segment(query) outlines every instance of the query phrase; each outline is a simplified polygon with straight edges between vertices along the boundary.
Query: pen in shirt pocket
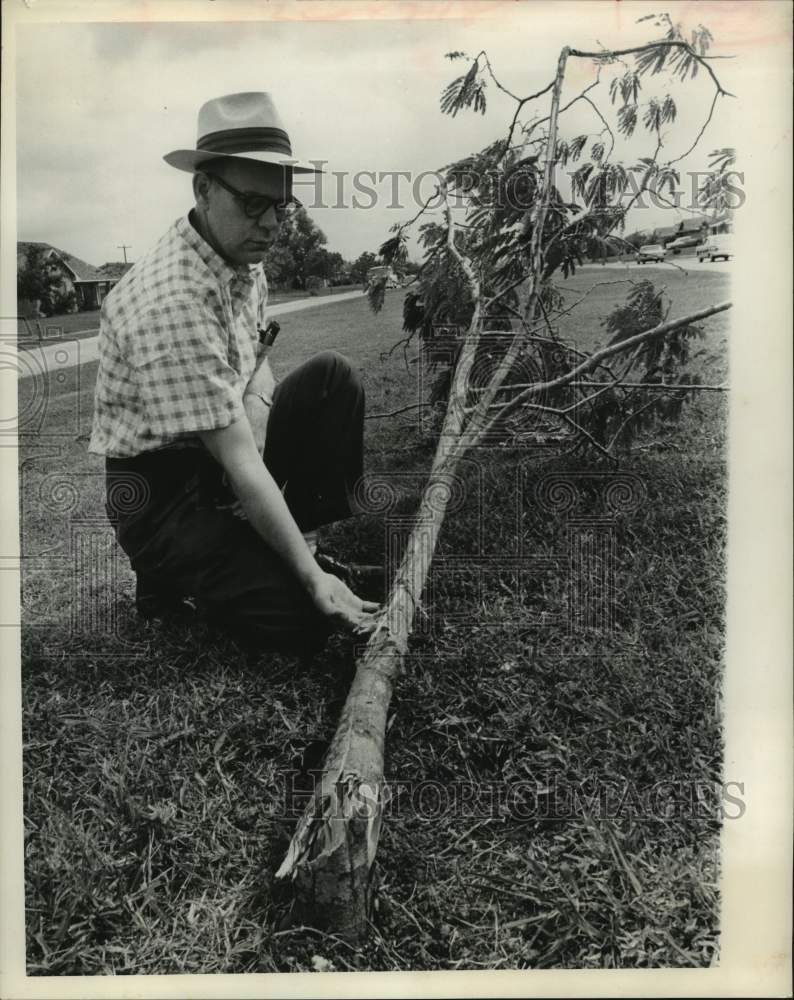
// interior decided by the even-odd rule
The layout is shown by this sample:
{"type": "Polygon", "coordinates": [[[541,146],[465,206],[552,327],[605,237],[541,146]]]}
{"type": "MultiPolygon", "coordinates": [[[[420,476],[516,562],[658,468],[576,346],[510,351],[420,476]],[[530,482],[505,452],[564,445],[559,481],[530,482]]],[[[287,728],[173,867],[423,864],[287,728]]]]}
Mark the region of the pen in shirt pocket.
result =
{"type": "Polygon", "coordinates": [[[270,320],[266,325],[264,329],[258,327],[259,353],[259,357],[265,357],[269,352],[273,345],[280,330],[280,325],[274,320],[270,320]]]}

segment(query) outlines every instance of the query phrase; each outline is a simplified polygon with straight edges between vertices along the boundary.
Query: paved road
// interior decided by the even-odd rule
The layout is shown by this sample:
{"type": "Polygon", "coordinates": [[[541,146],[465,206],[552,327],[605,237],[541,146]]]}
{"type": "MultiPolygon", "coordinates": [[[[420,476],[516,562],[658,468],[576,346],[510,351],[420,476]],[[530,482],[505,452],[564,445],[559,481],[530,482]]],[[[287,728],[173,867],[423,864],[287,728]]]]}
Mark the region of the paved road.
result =
{"type": "MultiPolygon", "coordinates": [[[[58,371],[96,361],[98,357],[98,335],[77,340],[67,340],[63,342],[25,348],[20,348],[18,353],[19,379],[40,375],[44,372],[58,371]]],[[[284,314],[328,305],[344,301],[363,297],[364,293],[358,290],[338,294],[304,298],[273,305],[268,307],[267,314],[269,318],[284,314]]]]}
{"type": "Polygon", "coordinates": [[[718,273],[730,273],[733,269],[734,260],[711,262],[707,261],[701,262],[694,257],[674,257],[663,263],[655,263],[638,264],[634,262],[612,262],[604,265],[596,264],[585,264],[580,270],[598,270],[605,271],[626,270],[643,272],[652,268],[669,272],[688,271],[712,271],[718,273]]]}

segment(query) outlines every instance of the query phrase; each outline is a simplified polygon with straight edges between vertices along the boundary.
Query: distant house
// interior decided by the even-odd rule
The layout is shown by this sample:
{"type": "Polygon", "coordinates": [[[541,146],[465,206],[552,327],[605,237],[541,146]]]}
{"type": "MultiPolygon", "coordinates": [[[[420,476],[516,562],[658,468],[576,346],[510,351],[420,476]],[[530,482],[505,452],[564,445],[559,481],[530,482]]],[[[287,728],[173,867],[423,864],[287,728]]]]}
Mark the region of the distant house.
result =
{"type": "Polygon", "coordinates": [[[658,228],[654,230],[652,243],[664,245],[668,242],[676,238],[678,234],[678,225],[675,226],[658,228]]]}
{"type": "Polygon", "coordinates": [[[694,217],[683,220],[679,225],[677,237],[701,236],[705,236],[708,228],[708,220],[704,217],[694,217]]]}
{"type": "Polygon", "coordinates": [[[705,216],[695,216],[683,220],[675,226],[656,229],[653,242],[660,243],[664,246],[670,246],[675,252],[688,246],[693,246],[705,240],[709,236],[733,231],[731,214],[726,212],[714,218],[709,218],[705,216]]]}
{"type": "Polygon", "coordinates": [[[45,252],[44,257],[52,269],[60,272],[62,290],[66,293],[74,291],[77,310],[81,311],[98,309],[106,295],[117,282],[123,272],[117,273],[118,268],[125,269],[133,265],[110,263],[97,268],[70,254],[44,242],[17,242],[17,268],[22,271],[26,267],[28,252],[33,249],[40,249],[45,252]]]}

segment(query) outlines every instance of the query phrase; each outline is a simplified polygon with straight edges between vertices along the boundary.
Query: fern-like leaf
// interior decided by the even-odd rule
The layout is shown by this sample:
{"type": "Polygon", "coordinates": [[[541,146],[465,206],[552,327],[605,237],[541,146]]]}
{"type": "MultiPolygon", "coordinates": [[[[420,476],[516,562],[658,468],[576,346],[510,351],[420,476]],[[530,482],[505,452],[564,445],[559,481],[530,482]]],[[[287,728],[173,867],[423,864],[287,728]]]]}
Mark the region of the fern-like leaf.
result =
{"type": "Polygon", "coordinates": [[[633,104],[628,104],[618,110],[618,130],[627,137],[632,137],[637,123],[637,105],[633,104]]]}
{"type": "Polygon", "coordinates": [[[646,109],[643,115],[643,123],[646,129],[650,131],[657,131],[661,128],[662,112],[662,107],[656,99],[652,98],[646,106],[646,109]]]}
{"type": "Polygon", "coordinates": [[[377,313],[382,309],[385,298],[385,292],[386,278],[385,277],[369,282],[367,289],[367,295],[368,303],[373,312],[377,313]]]}
{"type": "Polygon", "coordinates": [[[443,91],[440,103],[442,112],[455,117],[459,111],[470,107],[479,112],[484,114],[486,107],[486,100],[484,90],[487,83],[483,80],[478,80],[479,64],[475,59],[466,74],[455,79],[443,91]]]}
{"type": "Polygon", "coordinates": [[[580,135],[572,140],[569,147],[571,157],[575,162],[579,158],[586,144],[588,136],[586,135],[580,135]]]}
{"type": "Polygon", "coordinates": [[[407,249],[404,238],[401,233],[396,236],[389,238],[380,247],[378,252],[385,264],[404,263],[407,259],[407,249]]]}

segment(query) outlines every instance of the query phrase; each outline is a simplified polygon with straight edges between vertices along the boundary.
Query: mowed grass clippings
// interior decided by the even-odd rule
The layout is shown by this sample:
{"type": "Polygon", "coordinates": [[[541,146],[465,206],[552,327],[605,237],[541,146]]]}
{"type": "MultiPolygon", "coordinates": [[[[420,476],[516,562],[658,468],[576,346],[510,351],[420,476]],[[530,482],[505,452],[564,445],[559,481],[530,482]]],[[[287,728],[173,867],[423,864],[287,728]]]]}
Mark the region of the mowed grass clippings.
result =
{"type": "MultiPolygon", "coordinates": [[[[61,975],[356,970],[706,966],[718,953],[718,858],[722,765],[720,700],[724,594],[726,400],[720,393],[701,394],[672,433],[655,432],[642,439],[623,467],[642,483],[646,496],[638,509],[612,518],[614,581],[612,628],[568,629],[570,526],[566,513],[541,510],[533,490],[543,474],[608,471],[596,461],[562,458],[543,450],[485,449],[464,464],[465,499],[445,523],[427,604],[393,700],[387,743],[387,776],[393,788],[376,867],[379,887],[371,941],[359,949],[317,930],[288,925],[289,888],[274,881],[306,790],[333,731],[353,673],[352,641],[340,636],[312,661],[254,652],[202,624],[141,624],[132,609],[133,578],[121,555],[111,600],[116,633],[69,628],[74,602],[69,520],[102,512],[101,460],[85,455],[94,374],[89,365],[52,392],[42,432],[23,442],[23,697],[28,970],[31,975],[61,975]],[[517,584],[507,571],[449,572],[456,560],[497,568],[519,554],[533,567],[517,584]],[[51,492],[67,468],[78,487],[72,499],[51,492]],[[41,443],[74,424],[59,453],[47,456],[41,443]]],[[[282,373],[317,349],[339,348],[363,371],[370,413],[387,412],[418,401],[417,369],[398,351],[382,357],[400,335],[401,294],[392,293],[378,317],[357,301],[284,318],[273,366],[282,373]]],[[[367,467],[372,473],[400,473],[396,516],[415,510],[433,441],[415,411],[367,423],[367,467]]],[[[332,528],[328,542],[348,558],[384,558],[384,516],[373,513],[332,528]]],[[[672,315],[727,297],[724,276],[662,274],[675,303],[672,315]]],[[[595,289],[576,313],[575,336],[605,340],[597,322],[625,292],[625,285],[595,289]]],[[[708,382],[726,379],[728,320],[710,319],[698,370],[708,382]]],[[[605,275],[590,269],[574,278],[572,300],[605,275]]],[[[597,493],[583,490],[578,516],[600,513],[597,493]]]]}

